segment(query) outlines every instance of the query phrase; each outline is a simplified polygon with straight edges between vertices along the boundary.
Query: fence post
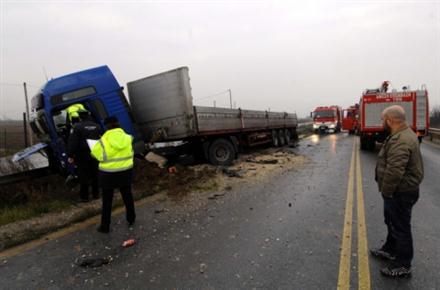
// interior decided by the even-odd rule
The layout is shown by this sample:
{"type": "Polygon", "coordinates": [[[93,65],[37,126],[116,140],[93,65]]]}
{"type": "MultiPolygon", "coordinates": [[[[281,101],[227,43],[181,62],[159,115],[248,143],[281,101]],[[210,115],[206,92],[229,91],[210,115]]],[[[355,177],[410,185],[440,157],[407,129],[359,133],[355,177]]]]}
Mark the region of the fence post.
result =
{"type": "Polygon", "coordinates": [[[28,146],[28,140],[27,127],[26,112],[23,112],[23,122],[24,138],[25,148],[29,147],[28,146]]]}
{"type": "Polygon", "coordinates": [[[6,127],[4,130],[4,147],[5,153],[7,150],[7,139],[6,141],[7,136],[6,127]]]}

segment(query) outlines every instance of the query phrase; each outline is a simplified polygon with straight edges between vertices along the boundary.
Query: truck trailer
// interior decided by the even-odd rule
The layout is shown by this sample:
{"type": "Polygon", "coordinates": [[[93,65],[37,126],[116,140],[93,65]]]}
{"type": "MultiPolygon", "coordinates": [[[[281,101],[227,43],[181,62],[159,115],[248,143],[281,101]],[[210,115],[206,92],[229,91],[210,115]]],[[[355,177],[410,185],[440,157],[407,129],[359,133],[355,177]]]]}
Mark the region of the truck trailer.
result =
{"type": "Polygon", "coordinates": [[[382,88],[365,90],[362,95],[360,101],[360,114],[358,132],[360,136],[361,149],[366,150],[371,150],[375,148],[375,143],[384,141],[387,135],[383,128],[383,123],[381,119],[381,115],[384,109],[393,105],[399,105],[403,107],[406,113],[406,120],[408,125],[412,128],[419,138],[419,143],[426,134],[429,127],[429,111],[428,92],[424,84],[419,90],[409,90],[406,86],[400,91],[394,90],[390,92],[386,89],[382,88]]]}
{"type": "MultiPolygon", "coordinates": [[[[127,83],[130,103],[125,96],[123,87],[120,86],[110,69],[106,66],[100,66],[49,80],[33,98],[31,104],[32,110],[31,127],[42,143],[35,147],[35,151],[44,149],[48,157],[50,166],[56,170],[69,174],[74,172],[74,167],[67,163],[66,146],[69,134],[69,126],[65,108],[76,103],[82,103],[97,123],[104,129],[104,119],[109,116],[116,116],[119,120],[122,128],[134,137],[133,143],[136,154],[145,154],[151,144],[178,144],[180,148],[189,148],[192,153],[199,154],[214,165],[226,165],[232,162],[243,147],[271,142],[275,146],[285,145],[292,139],[297,137],[297,117],[295,113],[259,111],[225,108],[194,106],[191,90],[188,67],[183,67],[127,83]]],[[[29,155],[29,149],[27,154],[18,155],[23,158],[29,155]]]]}

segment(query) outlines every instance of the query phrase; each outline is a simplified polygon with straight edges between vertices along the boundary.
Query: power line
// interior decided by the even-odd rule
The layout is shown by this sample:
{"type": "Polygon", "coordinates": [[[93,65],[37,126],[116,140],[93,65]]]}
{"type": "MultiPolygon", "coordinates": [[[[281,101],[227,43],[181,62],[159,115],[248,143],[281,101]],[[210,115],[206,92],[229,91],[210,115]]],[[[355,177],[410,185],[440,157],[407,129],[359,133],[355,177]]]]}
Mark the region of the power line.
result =
{"type": "Polygon", "coordinates": [[[194,99],[194,101],[202,100],[207,99],[220,95],[227,93],[229,93],[230,90],[229,89],[227,90],[213,94],[205,97],[199,98],[194,99]]]}

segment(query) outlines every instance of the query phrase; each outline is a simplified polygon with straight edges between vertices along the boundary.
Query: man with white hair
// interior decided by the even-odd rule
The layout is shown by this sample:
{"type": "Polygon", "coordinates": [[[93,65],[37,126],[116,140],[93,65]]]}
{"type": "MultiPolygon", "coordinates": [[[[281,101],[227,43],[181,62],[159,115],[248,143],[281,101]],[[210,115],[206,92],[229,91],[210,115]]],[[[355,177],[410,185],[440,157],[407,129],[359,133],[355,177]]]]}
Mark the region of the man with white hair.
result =
{"type": "Polygon", "coordinates": [[[413,258],[413,247],[411,229],[411,214],[412,208],[419,198],[419,185],[423,179],[423,164],[417,136],[413,131],[406,123],[404,109],[400,106],[395,105],[387,108],[382,112],[382,119],[384,128],[389,134],[380,151],[378,157],[375,174],[375,178],[384,201],[384,211],[385,223],[387,226],[388,232],[385,244],[380,248],[369,250],[373,256],[383,258],[391,262],[389,266],[381,270],[382,275],[393,277],[409,277],[411,274],[411,262],[413,258]]]}

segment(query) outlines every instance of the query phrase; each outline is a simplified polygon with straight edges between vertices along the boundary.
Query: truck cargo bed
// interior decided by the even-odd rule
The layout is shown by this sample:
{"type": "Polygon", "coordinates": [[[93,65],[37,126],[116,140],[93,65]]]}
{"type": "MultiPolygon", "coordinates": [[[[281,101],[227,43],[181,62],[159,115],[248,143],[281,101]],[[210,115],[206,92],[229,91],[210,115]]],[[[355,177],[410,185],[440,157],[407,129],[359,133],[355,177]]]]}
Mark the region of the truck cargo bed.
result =
{"type": "Polygon", "coordinates": [[[194,109],[196,121],[197,133],[201,135],[220,134],[218,133],[255,131],[276,128],[292,128],[297,126],[297,121],[296,114],[290,114],[279,112],[272,112],[248,110],[221,108],[195,106],[194,109]]]}
{"type": "Polygon", "coordinates": [[[127,83],[132,112],[141,134],[148,141],[171,141],[206,135],[264,130],[275,128],[295,128],[297,124],[296,114],[289,114],[282,112],[272,112],[236,109],[197,106],[193,106],[193,101],[190,84],[190,80],[187,66],[127,83]]]}

